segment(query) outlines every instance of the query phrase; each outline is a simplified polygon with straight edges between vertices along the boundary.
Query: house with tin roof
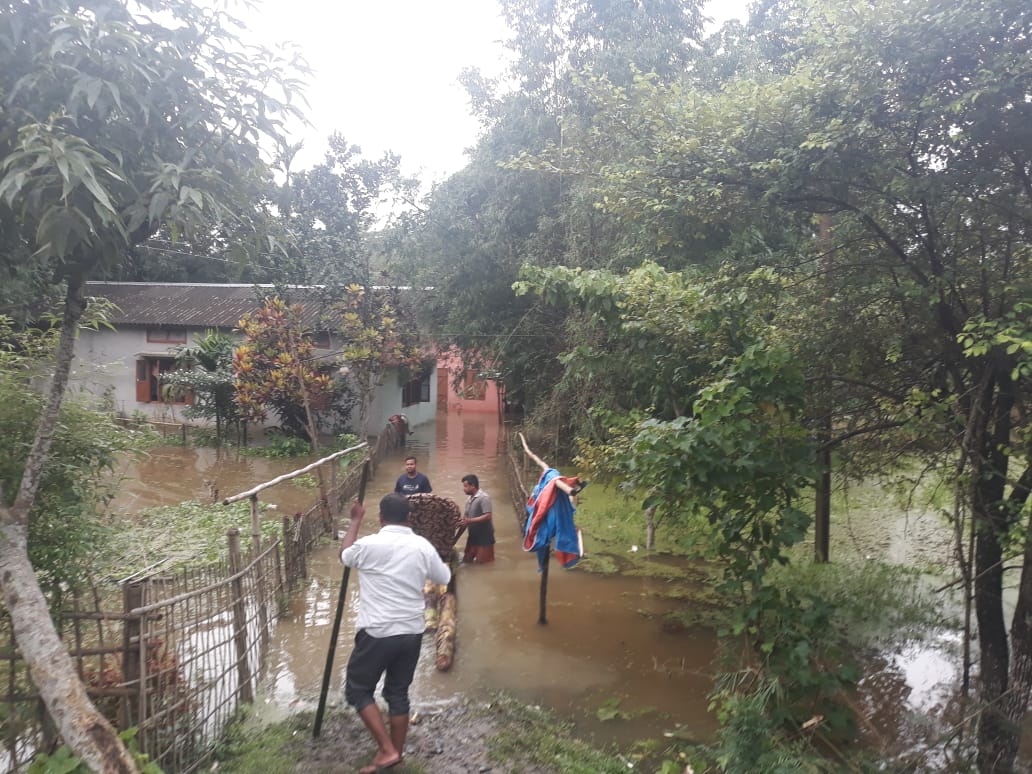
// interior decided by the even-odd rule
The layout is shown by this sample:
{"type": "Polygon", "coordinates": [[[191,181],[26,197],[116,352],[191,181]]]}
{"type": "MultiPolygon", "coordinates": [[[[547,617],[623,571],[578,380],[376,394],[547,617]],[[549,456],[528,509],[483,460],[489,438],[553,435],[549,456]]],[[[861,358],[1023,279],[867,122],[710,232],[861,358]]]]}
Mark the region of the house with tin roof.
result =
{"type": "MultiPolygon", "coordinates": [[[[239,319],[261,307],[260,290],[270,285],[115,282],[87,282],[86,295],[107,300],[114,305],[110,328],[80,331],[73,362],[72,387],[93,394],[123,417],[145,415],[152,420],[181,422],[190,396],[171,397],[160,389],[161,375],[177,368],[177,353],[183,347],[197,347],[197,340],[211,330],[234,336],[239,319]]],[[[430,370],[413,380],[395,369],[386,373],[367,410],[368,429],[383,427],[392,415],[403,414],[411,427],[434,418],[437,383],[430,370]]],[[[323,287],[286,287],[287,301],[303,305],[305,325],[311,333],[316,354],[329,370],[337,371],[343,364],[338,354],[342,345],[339,333],[325,326],[322,313],[328,303],[323,287]]],[[[267,424],[276,425],[276,417],[270,416],[267,424]]]]}

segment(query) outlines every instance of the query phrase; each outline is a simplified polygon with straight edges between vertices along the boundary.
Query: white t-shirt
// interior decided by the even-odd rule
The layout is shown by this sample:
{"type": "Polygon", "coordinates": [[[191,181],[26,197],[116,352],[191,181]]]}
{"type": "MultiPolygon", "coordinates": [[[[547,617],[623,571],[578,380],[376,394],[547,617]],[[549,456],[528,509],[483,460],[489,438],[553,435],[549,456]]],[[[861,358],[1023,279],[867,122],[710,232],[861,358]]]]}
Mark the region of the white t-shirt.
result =
{"type": "Polygon", "coordinates": [[[438,584],[447,584],[452,574],[429,541],[413,532],[409,526],[386,524],[376,533],[360,539],[341,552],[341,560],[345,565],[359,570],[359,598],[356,630],[365,629],[368,634],[375,637],[422,633],[425,629],[423,588],[427,578],[438,584]]]}

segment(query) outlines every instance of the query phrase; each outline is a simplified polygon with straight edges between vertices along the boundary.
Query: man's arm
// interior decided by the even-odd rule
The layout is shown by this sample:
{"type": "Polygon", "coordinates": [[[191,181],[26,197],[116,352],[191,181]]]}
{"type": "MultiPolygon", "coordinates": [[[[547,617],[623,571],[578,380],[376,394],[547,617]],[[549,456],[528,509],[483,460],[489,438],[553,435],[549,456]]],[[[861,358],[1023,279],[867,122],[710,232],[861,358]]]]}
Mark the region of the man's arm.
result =
{"type": "Polygon", "coordinates": [[[431,545],[430,552],[432,557],[430,562],[429,573],[429,577],[432,582],[441,585],[449,584],[451,577],[451,572],[447,564],[441,559],[436,550],[431,545]]]}
{"type": "Polygon", "coordinates": [[[348,548],[355,543],[365,511],[364,505],[356,500],[351,507],[350,516],[350,522],[347,530],[341,541],[340,548],[340,553],[343,554],[344,550],[348,548]]]}
{"type": "Polygon", "coordinates": [[[430,481],[428,477],[424,475],[423,478],[423,482],[426,487],[420,490],[425,493],[432,493],[432,486],[430,481]]]}

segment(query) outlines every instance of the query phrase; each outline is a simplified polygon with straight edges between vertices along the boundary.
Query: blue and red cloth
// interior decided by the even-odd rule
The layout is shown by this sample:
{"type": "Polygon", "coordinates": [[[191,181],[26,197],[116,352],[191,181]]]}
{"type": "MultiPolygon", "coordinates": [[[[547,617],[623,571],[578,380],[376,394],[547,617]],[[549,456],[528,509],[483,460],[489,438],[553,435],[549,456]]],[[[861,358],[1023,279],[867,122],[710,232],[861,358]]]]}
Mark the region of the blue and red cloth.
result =
{"type": "Polygon", "coordinates": [[[575,506],[570,496],[555,484],[560,480],[575,488],[580,481],[578,477],[563,477],[555,468],[549,468],[542,473],[527,502],[526,507],[529,517],[527,521],[523,542],[523,550],[537,552],[540,571],[545,566],[553,538],[555,542],[554,556],[564,568],[571,568],[578,563],[583,554],[583,544],[580,531],[574,524],[575,506]]]}

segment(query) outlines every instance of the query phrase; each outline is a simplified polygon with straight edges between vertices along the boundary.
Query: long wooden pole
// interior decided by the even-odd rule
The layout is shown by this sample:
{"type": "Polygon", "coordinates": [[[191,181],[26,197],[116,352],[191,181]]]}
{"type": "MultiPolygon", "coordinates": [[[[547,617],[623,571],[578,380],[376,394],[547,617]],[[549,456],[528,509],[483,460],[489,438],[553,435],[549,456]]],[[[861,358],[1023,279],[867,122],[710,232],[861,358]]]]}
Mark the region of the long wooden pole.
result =
{"type": "Polygon", "coordinates": [[[545,556],[541,573],[539,607],[539,615],[538,624],[542,625],[547,624],[547,617],[546,613],[547,599],[548,578],[550,561],[552,550],[550,545],[545,547],[545,556]]]}
{"type": "Polygon", "coordinates": [[[281,475],[241,493],[223,499],[222,504],[227,505],[256,495],[266,489],[288,480],[298,477],[330,461],[345,455],[368,447],[368,442],[363,442],[355,446],[336,452],[294,471],[281,475]]]}
{"type": "MultiPolygon", "coordinates": [[[[345,566],[343,573],[336,612],[331,634],[318,705],[313,728],[313,738],[319,738],[330,684],[337,641],[346,601],[346,596],[350,573],[350,567],[345,566]]],[[[358,502],[363,502],[366,487],[370,472],[370,461],[368,457],[364,463],[358,493],[358,502]]]]}

